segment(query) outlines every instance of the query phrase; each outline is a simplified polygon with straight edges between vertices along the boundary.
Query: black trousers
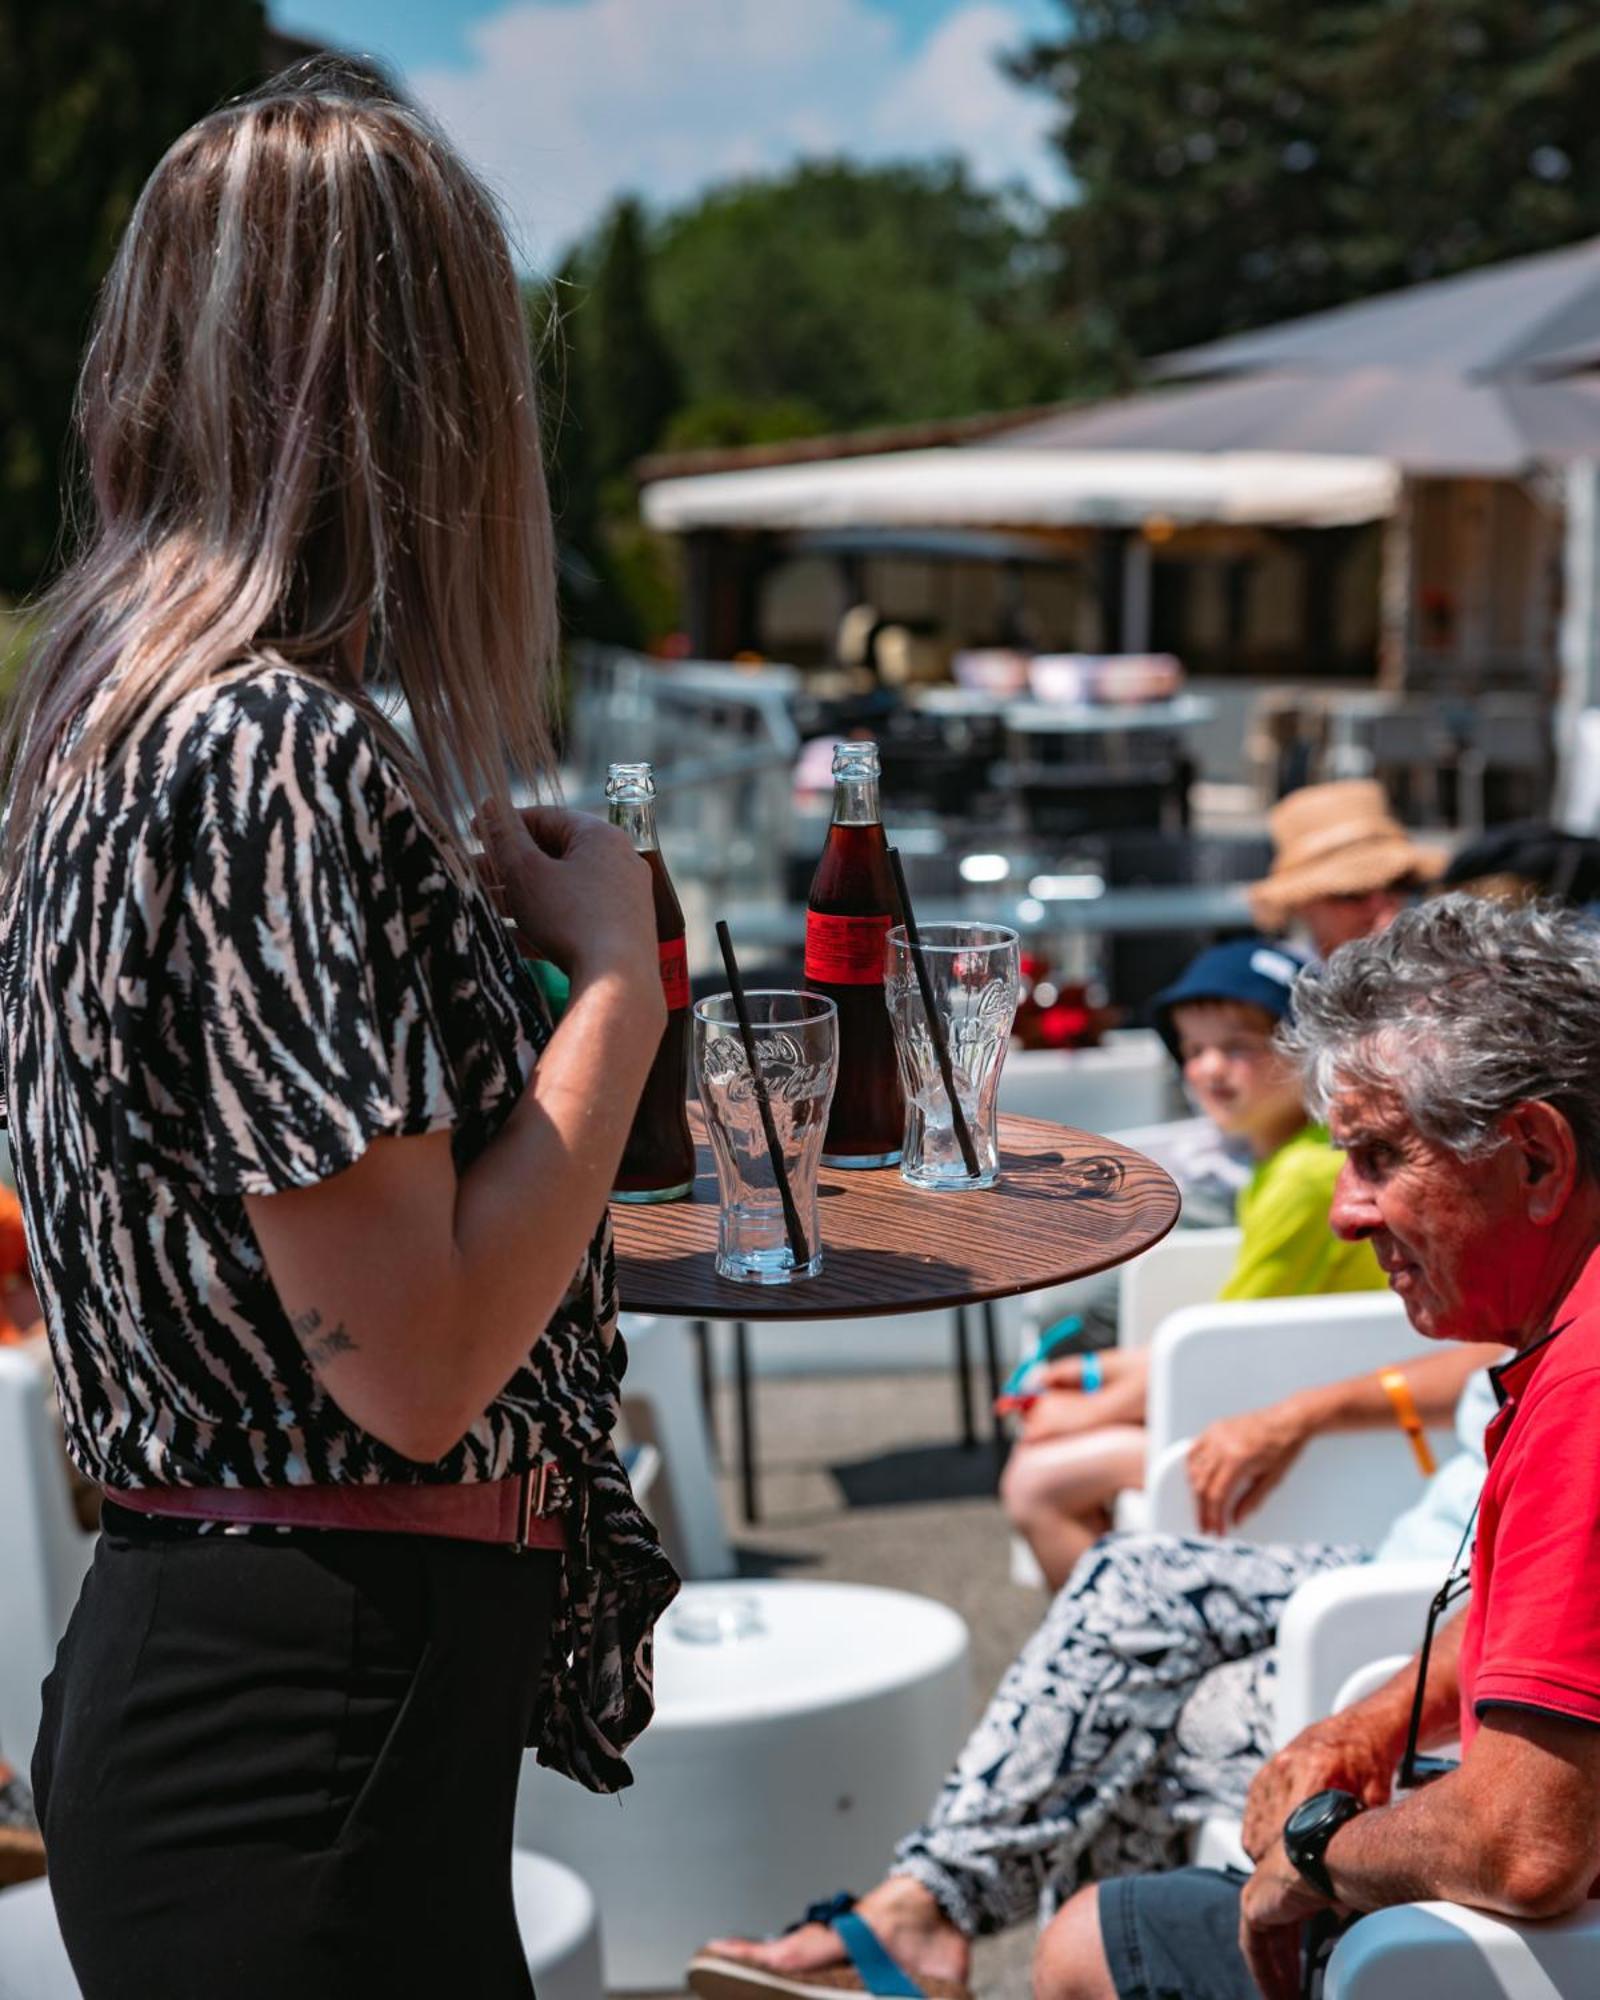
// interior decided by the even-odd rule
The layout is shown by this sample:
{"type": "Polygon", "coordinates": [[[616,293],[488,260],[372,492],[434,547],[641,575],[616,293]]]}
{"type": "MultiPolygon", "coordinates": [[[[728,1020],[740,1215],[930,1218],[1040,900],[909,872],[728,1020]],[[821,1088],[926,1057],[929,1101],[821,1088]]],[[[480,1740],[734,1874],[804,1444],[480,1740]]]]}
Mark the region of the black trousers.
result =
{"type": "Polygon", "coordinates": [[[86,2000],[455,2000],[529,2000],[531,1992],[509,1890],[514,1801],[539,1671],[547,1648],[561,1558],[424,1537],[303,1532],[254,1538],[187,1534],[109,1506],[92,1566],[46,1687],[33,1779],[61,1930],[86,2000]]]}

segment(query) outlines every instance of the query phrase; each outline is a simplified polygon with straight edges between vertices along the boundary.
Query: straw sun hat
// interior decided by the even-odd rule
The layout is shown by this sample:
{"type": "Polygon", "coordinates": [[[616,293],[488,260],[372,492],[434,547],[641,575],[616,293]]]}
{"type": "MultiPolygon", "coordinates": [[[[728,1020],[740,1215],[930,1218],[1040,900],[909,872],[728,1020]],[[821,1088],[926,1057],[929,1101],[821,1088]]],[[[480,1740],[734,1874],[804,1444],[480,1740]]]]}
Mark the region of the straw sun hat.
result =
{"type": "Polygon", "coordinates": [[[1429,882],[1439,877],[1447,858],[1445,850],[1415,842],[1390,813],[1381,785],[1363,778],[1326,783],[1294,791],[1273,808],[1267,821],[1275,852],[1269,875],[1249,889],[1252,914],[1264,929],[1284,927],[1297,909],[1322,896],[1363,895],[1406,881],[1429,882]]]}

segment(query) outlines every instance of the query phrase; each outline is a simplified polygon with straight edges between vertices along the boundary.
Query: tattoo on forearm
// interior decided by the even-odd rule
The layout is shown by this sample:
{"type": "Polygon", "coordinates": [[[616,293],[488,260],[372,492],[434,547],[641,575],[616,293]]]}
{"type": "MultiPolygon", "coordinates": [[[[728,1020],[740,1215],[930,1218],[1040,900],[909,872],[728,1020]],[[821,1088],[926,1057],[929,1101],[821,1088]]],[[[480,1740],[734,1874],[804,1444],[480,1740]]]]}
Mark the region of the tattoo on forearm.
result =
{"type": "Polygon", "coordinates": [[[314,1366],[320,1366],[341,1355],[355,1351],[358,1345],[341,1323],[328,1327],[317,1309],[308,1309],[293,1317],[291,1324],[302,1344],[307,1357],[314,1366]]]}

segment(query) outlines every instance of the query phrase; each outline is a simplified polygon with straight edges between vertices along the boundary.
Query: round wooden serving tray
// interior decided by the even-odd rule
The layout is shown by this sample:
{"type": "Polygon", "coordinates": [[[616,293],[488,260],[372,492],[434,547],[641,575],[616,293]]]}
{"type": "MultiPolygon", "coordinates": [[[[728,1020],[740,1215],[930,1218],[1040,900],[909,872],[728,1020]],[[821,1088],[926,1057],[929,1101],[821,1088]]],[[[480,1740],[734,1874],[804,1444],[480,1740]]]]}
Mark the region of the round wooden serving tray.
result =
{"type": "Polygon", "coordinates": [[[704,1320],[790,1320],[880,1315],[959,1306],[1055,1286],[1124,1263],[1161,1239],[1175,1223],[1181,1199],[1171,1178],[1149,1159],[1104,1137],[1029,1118],[1000,1119],[1001,1182],[989,1190],[929,1193],[908,1187],[896,1167],[861,1172],[822,1168],[818,1187],[825,1267],[818,1277],[776,1287],[734,1283],[716,1274],[717,1199],[715,1178],[697,1107],[689,1107],[697,1144],[697,1179],[691,1196],[675,1203],[611,1205],[622,1304],[629,1310],[704,1320]]]}

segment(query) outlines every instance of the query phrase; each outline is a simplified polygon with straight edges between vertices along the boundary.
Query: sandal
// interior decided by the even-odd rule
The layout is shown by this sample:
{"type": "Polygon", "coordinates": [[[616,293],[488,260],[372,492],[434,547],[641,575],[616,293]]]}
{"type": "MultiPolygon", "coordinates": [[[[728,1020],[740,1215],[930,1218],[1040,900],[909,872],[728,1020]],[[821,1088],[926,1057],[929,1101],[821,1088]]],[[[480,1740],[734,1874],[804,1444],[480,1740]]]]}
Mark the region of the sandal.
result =
{"type": "Polygon", "coordinates": [[[852,1962],[799,1973],[783,1973],[709,1952],[698,1953],[688,1966],[688,1985],[699,2000],[771,2000],[771,1996],[784,1996],[784,2000],[839,2000],[840,1995],[863,1995],[880,2000],[972,2000],[971,1990],[957,1981],[913,1978],[893,1959],[864,1919],[854,1913],[855,1897],[842,1894],[811,1906],[789,1931],[813,1922],[831,1925],[843,1944],[852,1962]]]}

